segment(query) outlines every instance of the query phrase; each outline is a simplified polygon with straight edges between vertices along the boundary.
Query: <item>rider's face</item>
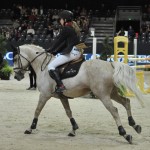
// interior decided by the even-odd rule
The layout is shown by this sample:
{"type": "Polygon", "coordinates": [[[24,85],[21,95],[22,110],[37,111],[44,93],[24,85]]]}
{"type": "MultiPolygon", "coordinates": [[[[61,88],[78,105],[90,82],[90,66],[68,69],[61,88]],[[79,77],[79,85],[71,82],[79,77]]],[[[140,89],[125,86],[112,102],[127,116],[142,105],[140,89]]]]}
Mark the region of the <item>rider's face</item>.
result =
{"type": "Polygon", "coordinates": [[[63,27],[64,23],[64,19],[61,18],[60,21],[60,23],[63,27]]]}

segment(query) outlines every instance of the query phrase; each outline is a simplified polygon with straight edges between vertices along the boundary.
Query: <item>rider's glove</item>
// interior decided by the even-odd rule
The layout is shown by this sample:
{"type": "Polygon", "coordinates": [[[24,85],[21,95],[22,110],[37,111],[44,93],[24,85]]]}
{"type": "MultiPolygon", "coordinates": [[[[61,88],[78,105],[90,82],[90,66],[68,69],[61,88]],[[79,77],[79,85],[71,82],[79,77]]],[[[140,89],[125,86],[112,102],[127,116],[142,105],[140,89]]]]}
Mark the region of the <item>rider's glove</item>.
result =
{"type": "Polygon", "coordinates": [[[48,48],[49,49],[45,49],[45,51],[50,53],[50,49],[48,48]]]}
{"type": "Polygon", "coordinates": [[[54,55],[54,56],[58,54],[56,53],[58,52],[54,51],[50,53],[54,55]]]}

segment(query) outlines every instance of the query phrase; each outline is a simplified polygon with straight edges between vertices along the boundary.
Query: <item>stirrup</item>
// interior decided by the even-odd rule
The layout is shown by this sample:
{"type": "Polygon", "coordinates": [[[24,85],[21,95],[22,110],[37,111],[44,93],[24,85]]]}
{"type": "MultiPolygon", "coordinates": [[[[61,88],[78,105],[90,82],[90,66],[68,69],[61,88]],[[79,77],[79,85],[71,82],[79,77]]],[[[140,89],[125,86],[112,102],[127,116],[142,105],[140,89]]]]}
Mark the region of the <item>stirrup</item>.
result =
{"type": "Polygon", "coordinates": [[[62,86],[56,86],[55,92],[58,93],[64,93],[62,92],[66,90],[66,89],[64,85],[60,85],[62,86]]]}

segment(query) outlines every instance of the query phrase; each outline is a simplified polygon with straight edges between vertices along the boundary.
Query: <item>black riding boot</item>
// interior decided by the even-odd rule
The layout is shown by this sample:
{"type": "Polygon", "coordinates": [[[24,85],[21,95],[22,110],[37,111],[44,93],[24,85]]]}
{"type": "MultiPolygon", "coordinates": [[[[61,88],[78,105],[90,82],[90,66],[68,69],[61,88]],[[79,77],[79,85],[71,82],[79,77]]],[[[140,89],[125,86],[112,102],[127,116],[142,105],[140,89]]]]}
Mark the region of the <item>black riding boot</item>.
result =
{"type": "Polygon", "coordinates": [[[64,87],[63,83],[60,78],[59,73],[55,70],[50,70],[49,73],[50,77],[54,79],[55,80],[57,84],[56,93],[62,93],[65,89],[66,91],[65,85],[64,87]]]}

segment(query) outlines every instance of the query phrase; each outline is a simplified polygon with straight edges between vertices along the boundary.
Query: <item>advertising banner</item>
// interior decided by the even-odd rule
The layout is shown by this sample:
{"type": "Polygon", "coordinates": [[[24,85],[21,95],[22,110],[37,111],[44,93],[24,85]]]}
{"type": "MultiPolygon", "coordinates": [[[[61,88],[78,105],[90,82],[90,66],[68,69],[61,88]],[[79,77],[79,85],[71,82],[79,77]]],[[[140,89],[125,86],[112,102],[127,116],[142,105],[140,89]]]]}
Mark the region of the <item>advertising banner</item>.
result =
{"type": "MultiPolygon", "coordinates": [[[[10,66],[13,66],[13,52],[9,52],[4,56],[4,60],[5,58],[8,62],[10,66]]],[[[146,64],[150,64],[150,60],[140,60],[135,61],[137,62],[137,65],[143,65],[141,64],[145,65],[146,64]]],[[[93,55],[90,53],[85,53],[83,54],[85,58],[85,60],[89,60],[93,59],[93,55]]],[[[128,61],[129,66],[130,65],[134,65],[134,61],[131,61],[130,58],[134,58],[134,55],[128,55],[129,60],[128,61]]],[[[150,55],[137,55],[137,58],[149,58],[150,59],[150,55]]],[[[125,61],[124,60],[122,55],[119,55],[118,61],[121,62],[125,61]]],[[[107,59],[107,61],[114,61],[113,54],[112,57],[107,59]]],[[[101,56],[98,54],[96,54],[96,57],[98,58],[101,56]]]]}

